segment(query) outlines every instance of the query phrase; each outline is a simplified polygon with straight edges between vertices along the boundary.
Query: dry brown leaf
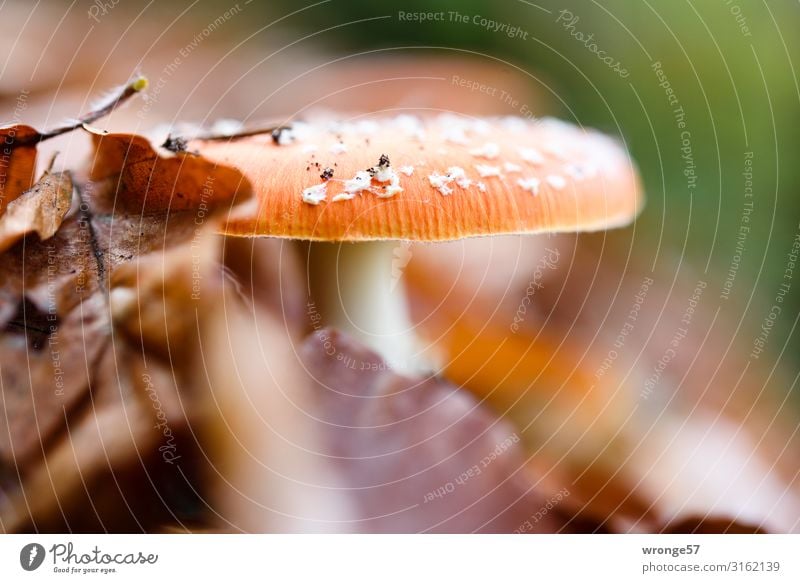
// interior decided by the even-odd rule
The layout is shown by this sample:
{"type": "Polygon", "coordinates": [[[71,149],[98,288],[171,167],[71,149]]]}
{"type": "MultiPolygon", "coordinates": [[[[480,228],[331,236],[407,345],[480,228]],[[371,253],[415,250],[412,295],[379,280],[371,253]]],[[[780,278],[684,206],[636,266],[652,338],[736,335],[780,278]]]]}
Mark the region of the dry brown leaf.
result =
{"type": "Polygon", "coordinates": [[[32,186],[36,164],[37,146],[41,142],[72,131],[85,124],[91,123],[107,115],[131,97],[147,87],[147,80],[142,77],[136,77],[126,84],[114,90],[90,112],[74,120],[46,131],[40,131],[30,126],[17,123],[0,127],[0,215],[4,212],[9,204],[32,186]]]}
{"type": "Polygon", "coordinates": [[[22,345],[31,338],[30,321],[24,334],[17,335],[18,352],[6,352],[14,337],[7,330],[0,339],[5,357],[0,365],[7,405],[0,419],[12,418],[10,459],[0,461],[0,467],[17,469],[22,480],[0,480],[10,499],[6,505],[0,501],[0,520],[6,530],[143,530],[174,520],[197,497],[187,480],[193,475],[192,444],[186,442],[189,420],[200,416],[195,396],[203,389],[196,319],[208,313],[220,295],[219,240],[205,232],[191,242],[165,250],[155,249],[139,258],[111,267],[109,296],[99,290],[70,311],[66,320],[45,339],[50,342],[57,337],[63,352],[62,377],[74,402],[68,404],[66,396],[53,396],[52,353],[48,349],[31,361],[32,348],[22,345]],[[18,375],[30,369],[33,383],[18,375]],[[72,324],[81,315],[85,321],[72,324]]]}
{"type": "MultiPolygon", "coordinates": [[[[513,426],[495,416],[468,393],[441,379],[407,377],[391,370],[380,356],[343,334],[323,328],[311,335],[302,348],[303,361],[313,380],[320,406],[315,415],[324,428],[322,454],[331,458],[343,478],[358,519],[356,530],[371,532],[556,532],[563,528],[567,520],[541,492],[526,471],[520,435],[513,426]]],[[[559,502],[570,495],[561,495],[559,502]]]]}
{"type": "MultiPolygon", "coordinates": [[[[178,472],[167,461],[160,425],[163,417],[174,436],[184,431],[190,411],[180,401],[179,392],[189,396],[196,384],[189,350],[197,354],[195,315],[206,312],[213,303],[221,272],[220,238],[213,237],[210,249],[206,238],[215,218],[213,205],[195,196],[192,207],[178,212],[129,213],[114,207],[107,184],[77,184],[80,206],[49,239],[31,238],[0,253],[0,370],[4,399],[0,411],[0,486],[9,499],[0,499],[0,522],[6,530],[82,528],[93,530],[108,528],[141,530],[140,521],[166,521],[181,500],[162,500],[165,479],[167,490],[186,494],[190,465],[178,472]],[[115,474],[131,471],[140,478],[118,484],[115,474]],[[94,490],[88,483],[110,482],[115,488],[94,490]],[[66,472],[54,487],[52,469],[66,472]],[[144,480],[152,485],[146,496],[137,484],[144,480]],[[152,405],[153,386],[158,388],[158,408],[152,405]],[[132,509],[129,514],[119,512],[120,504],[132,509]],[[105,442],[116,449],[109,455],[105,451],[105,442]],[[198,287],[209,290],[195,298],[198,287]],[[72,449],[83,448],[77,458],[72,449]]],[[[236,172],[209,166],[207,175],[218,185],[235,174],[238,194],[245,196],[248,186],[236,172]]],[[[43,225],[45,235],[53,227],[43,225]]]]}
{"type": "Polygon", "coordinates": [[[72,178],[69,172],[52,173],[46,172],[38,182],[28,191],[9,203],[4,214],[0,214],[0,253],[6,250],[18,240],[29,233],[36,232],[42,240],[48,239],[55,234],[71,205],[73,190],[72,178]]]}
{"type": "Polygon", "coordinates": [[[31,126],[20,124],[13,124],[0,127],[0,216],[4,212],[8,204],[30,188],[33,183],[36,164],[36,143],[28,143],[34,138],[39,136],[39,132],[31,126]],[[26,145],[17,145],[21,140],[26,145]]]}
{"type": "Polygon", "coordinates": [[[95,149],[90,171],[91,179],[116,192],[112,201],[116,208],[138,213],[219,208],[224,205],[232,205],[249,195],[249,186],[241,173],[229,167],[212,162],[199,155],[187,152],[172,153],[164,149],[160,154],[147,138],[132,134],[109,134],[85,125],[86,130],[91,135],[95,149]]]}
{"type": "Polygon", "coordinates": [[[40,312],[32,302],[22,302],[20,316],[7,325],[0,341],[0,373],[3,385],[3,413],[0,417],[0,464],[23,465],[38,451],[46,446],[64,422],[64,415],[86,397],[89,380],[87,371],[94,367],[103,347],[107,345],[109,329],[102,298],[96,295],[69,313],[60,323],[56,313],[40,312]]]}

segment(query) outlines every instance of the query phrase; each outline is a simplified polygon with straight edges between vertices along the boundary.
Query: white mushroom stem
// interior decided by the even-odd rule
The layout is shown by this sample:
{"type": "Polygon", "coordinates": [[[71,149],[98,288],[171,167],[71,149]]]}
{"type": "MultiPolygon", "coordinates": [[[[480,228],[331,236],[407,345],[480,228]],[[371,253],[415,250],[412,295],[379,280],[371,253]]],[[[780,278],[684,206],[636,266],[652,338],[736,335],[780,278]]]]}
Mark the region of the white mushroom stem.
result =
{"type": "MultiPolygon", "coordinates": [[[[402,275],[409,253],[408,245],[398,241],[373,241],[353,243],[310,243],[309,248],[309,274],[313,297],[319,304],[318,309],[323,325],[335,327],[352,335],[377,352],[394,368],[411,372],[426,368],[418,351],[419,345],[410,319],[402,275]]],[[[366,367],[376,363],[355,363],[348,366],[366,367]]]]}

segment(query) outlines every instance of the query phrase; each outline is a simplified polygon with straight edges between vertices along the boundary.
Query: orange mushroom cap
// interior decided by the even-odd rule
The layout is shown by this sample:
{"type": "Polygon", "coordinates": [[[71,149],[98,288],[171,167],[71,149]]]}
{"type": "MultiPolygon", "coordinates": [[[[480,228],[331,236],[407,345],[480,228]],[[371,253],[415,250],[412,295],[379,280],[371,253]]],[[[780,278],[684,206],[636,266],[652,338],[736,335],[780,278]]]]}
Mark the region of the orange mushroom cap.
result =
{"type": "Polygon", "coordinates": [[[339,122],[327,117],[288,125],[269,134],[223,140],[196,140],[189,145],[211,161],[237,168],[251,181],[256,198],[255,203],[233,211],[222,230],[228,235],[265,236],[326,241],[410,240],[437,241],[500,234],[528,234],[545,232],[601,230],[629,223],[643,206],[639,177],[630,157],[617,140],[555,119],[527,120],[519,118],[469,118],[446,114],[427,119],[403,114],[395,117],[365,117],[339,122]]]}

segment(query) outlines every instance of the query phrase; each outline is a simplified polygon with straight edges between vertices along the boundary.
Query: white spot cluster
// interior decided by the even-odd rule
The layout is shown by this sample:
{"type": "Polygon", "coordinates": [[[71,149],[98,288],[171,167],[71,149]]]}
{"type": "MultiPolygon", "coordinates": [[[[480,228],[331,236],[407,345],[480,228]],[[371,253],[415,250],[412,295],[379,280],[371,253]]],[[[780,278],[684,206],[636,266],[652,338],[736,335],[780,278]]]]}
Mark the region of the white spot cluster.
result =
{"type": "Polygon", "coordinates": [[[566,187],[567,183],[566,179],[559,175],[548,175],[546,178],[547,183],[552,187],[557,190],[561,190],[566,187]]]}
{"type": "Polygon", "coordinates": [[[400,185],[400,180],[399,176],[391,166],[387,164],[388,165],[380,165],[373,167],[374,174],[373,177],[376,181],[383,183],[388,183],[384,188],[384,190],[376,192],[376,195],[382,198],[389,198],[404,190],[400,185]]]}
{"type": "Polygon", "coordinates": [[[449,142],[461,145],[466,145],[469,141],[463,127],[452,127],[446,129],[443,133],[444,140],[449,142]]]}
{"type": "Polygon", "coordinates": [[[371,186],[371,180],[372,176],[366,171],[358,171],[354,177],[344,182],[344,192],[354,195],[367,189],[371,186]]]}
{"type": "Polygon", "coordinates": [[[297,121],[299,122],[293,122],[288,126],[280,128],[273,133],[274,139],[279,146],[287,146],[297,142],[304,142],[308,137],[314,133],[313,127],[309,124],[297,121]]]}
{"type": "Polygon", "coordinates": [[[506,116],[501,118],[500,122],[504,128],[514,133],[519,133],[523,132],[529,128],[530,120],[515,116],[506,116]]]}
{"type": "Polygon", "coordinates": [[[359,193],[369,189],[372,184],[372,176],[365,170],[360,170],[350,179],[344,181],[344,191],[333,197],[332,202],[339,202],[345,200],[351,200],[359,193]]]}
{"type": "Polygon", "coordinates": [[[342,154],[347,152],[348,150],[347,146],[342,142],[336,142],[329,147],[329,152],[333,154],[342,154]]]}
{"type": "Polygon", "coordinates": [[[496,159],[499,156],[500,150],[499,146],[495,143],[489,142],[484,145],[484,146],[470,150],[470,154],[477,157],[481,157],[490,160],[496,159]]]}
{"type": "Polygon", "coordinates": [[[466,189],[470,187],[472,183],[472,180],[466,177],[466,174],[463,168],[455,166],[447,168],[447,175],[453,179],[460,188],[466,189]]]}
{"type": "MultiPolygon", "coordinates": [[[[404,190],[400,185],[400,177],[391,166],[386,156],[382,156],[378,164],[366,170],[359,171],[351,178],[343,181],[343,191],[332,198],[331,202],[339,202],[353,199],[356,195],[368,191],[381,198],[390,198],[404,190]],[[383,184],[381,188],[373,187],[373,181],[383,184]]],[[[301,197],[303,202],[314,205],[320,204],[327,196],[327,183],[337,180],[332,179],[326,182],[303,189],[301,197]]]]}
{"type": "Polygon", "coordinates": [[[453,166],[448,168],[444,175],[434,172],[428,176],[429,183],[442,194],[446,196],[451,194],[453,190],[450,185],[454,183],[459,187],[463,189],[469,188],[472,184],[472,180],[466,176],[466,173],[462,167],[453,166]]]}
{"type": "Polygon", "coordinates": [[[522,148],[518,150],[520,156],[524,161],[534,165],[542,165],[545,161],[544,156],[537,150],[533,148],[522,148]]]}
{"type": "Polygon", "coordinates": [[[332,198],[332,202],[337,202],[349,200],[353,199],[355,197],[355,193],[343,192],[338,194],[332,198]]]}
{"type": "Polygon", "coordinates": [[[468,118],[448,113],[438,115],[433,124],[438,127],[445,141],[460,145],[468,145],[470,140],[470,135],[475,134],[483,136],[490,134],[492,129],[491,124],[485,120],[468,118]]]}
{"type": "MultiPolygon", "coordinates": [[[[423,119],[414,115],[402,114],[391,118],[365,119],[349,122],[293,123],[275,137],[279,145],[294,143],[314,136],[318,137],[301,146],[304,153],[314,152],[335,140],[327,149],[332,155],[344,154],[356,147],[351,139],[365,140],[362,136],[390,136],[394,140],[419,140],[420,157],[413,164],[392,168],[384,156],[377,166],[356,173],[350,180],[331,180],[343,184],[343,191],[334,197],[332,201],[349,200],[368,191],[382,198],[389,198],[402,191],[401,175],[411,177],[420,167],[436,168],[438,156],[455,155],[462,158],[464,152],[485,162],[471,165],[476,175],[470,177],[462,166],[452,166],[430,172],[426,177],[430,186],[444,196],[451,195],[458,188],[465,190],[475,188],[475,192],[489,192],[484,179],[497,178],[504,184],[512,184],[536,196],[545,188],[555,191],[564,190],[571,183],[624,171],[627,158],[623,148],[614,140],[596,132],[584,130],[572,124],[550,118],[532,120],[511,116],[489,120],[468,118],[451,114],[443,114],[434,119],[423,119]],[[512,142],[488,141],[498,129],[508,135],[513,134],[512,142]],[[426,149],[425,143],[430,135],[436,138],[426,149]]],[[[303,202],[316,205],[327,199],[326,184],[321,184],[304,189],[302,196],[303,202]]]]}
{"type": "Polygon", "coordinates": [[[569,164],[564,167],[564,172],[574,179],[578,181],[588,178],[591,178],[597,175],[597,168],[592,165],[585,165],[569,164]]]}
{"type": "Polygon", "coordinates": [[[493,177],[502,177],[501,168],[498,166],[486,165],[478,164],[474,166],[482,178],[493,177]]]}
{"type": "Polygon", "coordinates": [[[302,198],[303,202],[313,205],[319,205],[327,196],[327,183],[322,183],[307,188],[302,191],[302,198]]]}
{"type": "Polygon", "coordinates": [[[423,122],[418,117],[407,114],[400,114],[391,120],[390,125],[392,129],[397,130],[406,135],[423,142],[426,136],[423,122]]]}
{"type": "Polygon", "coordinates": [[[369,189],[371,186],[371,175],[366,171],[358,171],[353,178],[344,181],[343,192],[335,196],[332,200],[334,202],[349,200],[353,199],[355,195],[369,189]]]}
{"type": "Polygon", "coordinates": [[[442,175],[437,172],[434,172],[427,176],[432,187],[439,191],[442,195],[446,196],[451,194],[454,190],[448,186],[454,180],[446,175],[442,175]]]}
{"type": "Polygon", "coordinates": [[[243,125],[241,121],[234,119],[224,118],[215,121],[211,128],[211,133],[222,135],[231,135],[243,130],[243,125]]]}
{"type": "Polygon", "coordinates": [[[542,148],[547,152],[552,155],[562,160],[566,160],[569,156],[568,153],[564,147],[558,144],[554,143],[548,143],[542,148]]]}
{"type": "Polygon", "coordinates": [[[541,182],[538,178],[532,177],[528,178],[522,178],[517,180],[517,185],[526,190],[530,192],[534,195],[538,195],[541,182]]]}
{"type": "Polygon", "coordinates": [[[380,130],[380,125],[376,121],[372,120],[359,120],[355,125],[355,131],[360,134],[365,135],[372,135],[376,133],[380,130]]]}
{"type": "Polygon", "coordinates": [[[380,165],[380,164],[371,168],[372,176],[379,182],[391,182],[399,179],[396,173],[393,168],[389,165],[380,165]]]}

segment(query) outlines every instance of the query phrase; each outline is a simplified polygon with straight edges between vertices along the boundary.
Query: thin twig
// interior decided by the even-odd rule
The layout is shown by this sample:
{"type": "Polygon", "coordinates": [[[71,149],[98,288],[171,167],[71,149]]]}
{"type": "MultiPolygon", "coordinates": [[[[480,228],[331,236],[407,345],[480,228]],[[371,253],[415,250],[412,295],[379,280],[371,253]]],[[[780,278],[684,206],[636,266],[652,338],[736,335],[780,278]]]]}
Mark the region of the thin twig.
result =
{"type": "Polygon", "coordinates": [[[260,128],[246,129],[238,132],[218,134],[211,133],[207,134],[201,134],[193,137],[190,139],[206,141],[229,140],[239,139],[249,137],[266,134],[272,135],[276,132],[286,131],[291,129],[291,124],[287,125],[276,125],[260,128]]]}
{"type": "Polygon", "coordinates": [[[148,83],[146,78],[141,76],[131,80],[128,84],[113,92],[106,101],[90,112],[64,125],[53,129],[24,136],[13,140],[11,147],[33,145],[74,130],[85,124],[90,124],[108,115],[131,97],[145,89],[148,83]]]}
{"type": "Polygon", "coordinates": [[[55,151],[52,156],[49,162],[45,172],[47,173],[51,173],[54,166],[56,160],[60,153],[59,151],[55,151]]]}

